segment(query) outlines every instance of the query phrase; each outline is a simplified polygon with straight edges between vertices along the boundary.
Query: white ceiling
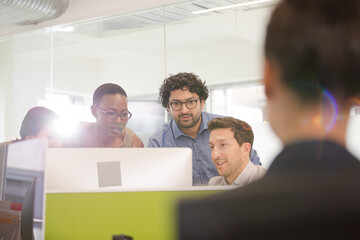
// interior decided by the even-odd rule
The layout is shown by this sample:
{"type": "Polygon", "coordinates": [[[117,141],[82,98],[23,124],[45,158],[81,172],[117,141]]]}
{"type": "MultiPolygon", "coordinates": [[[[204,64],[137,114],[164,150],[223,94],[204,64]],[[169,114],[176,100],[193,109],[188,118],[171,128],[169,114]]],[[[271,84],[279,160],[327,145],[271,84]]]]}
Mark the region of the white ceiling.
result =
{"type": "Polygon", "coordinates": [[[36,24],[29,25],[25,26],[21,26],[13,24],[1,23],[0,21],[0,38],[8,37],[12,35],[18,34],[35,30],[67,23],[72,23],[86,20],[91,19],[95,19],[99,17],[115,15],[116,14],[127,13],[160,6],[167,4],[171,4],[179,2],[182,2],[182,0],[71,0],[69,7],[63,15],[56,19],[36,24]]]}
{"type": "MultiPolygon", "coordinates": [[[[167,24],[166,33],[164,33],[164,25],[160,24],[138,28],[132,28],[116,30],[110,29],[94,29],[94,23],[67,25],[55,32],[54,36],[55,46],[57,49],[57,58],[72,58],[77,57],[100,58],[104,57],[115,56],[126,50],[127,51],[141,52],[145,54],[163,54],[163,48],[164,34],[166,34],[166,40],[167,48],[173,51],[180,51],[204,48],[211,48],[212,46],[225,45],[246,41],[262,46],[266,24],[271,8],[262,8],[257,10],[232,12],[224,14],[217,14],[179,21],[167,24]],[[61,29],[75,29],[75,32],[65,32],[61,29]]],[[[104,20],[95,22],[99,25],[104,21],[109,22],[109,18],[104,20]]]]}
{"type": "MultiPolygon", "coordinates": [[[[56,19],[35,24],[24,26],[0,22],[0,38],[34,30],[65,24],[85,21],[88,22],[92,19],[96,19],[100,17],[110,17],[111,20],[97,21],[92,24],[87,24],[82,26],[83,29],[100,31],[105,30],[116,30],[121,27],[130,29],[162,22],[163,14],[163,9],[157,7],[162,6],[166,6],[167,18],[167,22],[170,23],[178,21],[189,20],[198,16],[190,13],[193,11],[220,6],[225,6],[230,4],[247,2],[252,0],[195,0],[191,1],[177,0],[104,0],[100,1],[96,0],[71,0],[70,4],[64,14],[56,19]],[[122,14],[122,18],[115,18],[111,17],[118,14],[122,14]],[[183,4],[175,4],[180,2],[183,4]]],[[[269,0],[274,2],[258,4],[244,10],[263,8],[272,5],[280,0],[269,0]]],[[[234,11],[234,9],[229,9],[203,14],[201,15],[206,16],[213,14],[222,14],[234,11]]]]}

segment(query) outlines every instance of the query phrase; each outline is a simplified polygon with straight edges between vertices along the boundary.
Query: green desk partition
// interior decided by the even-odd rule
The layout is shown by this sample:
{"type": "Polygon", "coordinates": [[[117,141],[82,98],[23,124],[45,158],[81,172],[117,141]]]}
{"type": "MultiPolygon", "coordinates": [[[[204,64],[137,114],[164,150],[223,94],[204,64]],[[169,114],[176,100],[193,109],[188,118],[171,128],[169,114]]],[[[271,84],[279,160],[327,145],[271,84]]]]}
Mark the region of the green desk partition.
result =
{"type": "Polygon", "coordinates": [[[132,192],[107,192],[85,193],[47,193],[46,199],[45,240],[64,239],[81,239],[112,240],[112,236],[123,234],[130,235],[136,240],[150,239],[163,240],[177,239],[176,219],[176,208],[178,200],[190,197],[199,197],[217,193],[222,190],[203,190],[199,191],[154,191],[132,192]]]}

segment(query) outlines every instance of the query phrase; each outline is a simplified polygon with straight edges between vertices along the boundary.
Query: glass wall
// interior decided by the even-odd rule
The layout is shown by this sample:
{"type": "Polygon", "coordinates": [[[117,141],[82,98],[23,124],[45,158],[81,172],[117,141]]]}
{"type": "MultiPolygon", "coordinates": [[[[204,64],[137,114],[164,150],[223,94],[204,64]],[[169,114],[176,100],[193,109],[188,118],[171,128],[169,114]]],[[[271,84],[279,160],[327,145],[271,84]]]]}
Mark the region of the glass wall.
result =
{"type": "Polygon", "coordinates": [[[13,139],[19,136],[19,130],[21,122],[27,110],[32,107],[38,105],[38,99],[45,99],[46,90],[50,85],[52,75],[51,71],[52,67],[51,60],[51,31],[45,29],[43,30],[9,38],[0,40],[0,94],[1,98],[0,105],[0,125],[1,140],[8,140],[13,139]]]}
{"type": "MultiPolygon", "coordinates": [[[[241,9],[237,8],[194,14],[195,11],[228,1],[198,1],[191,1],[88,21],[62,25],[10,37],[0,40],[0,142],[18,138],[21,121],[29,108],[38,105],[46,106],[57,112],[64,121],[62,132],[71,134],[72,127],[79,121],[94,121],[90,113],[90,108],[93,91],[102,83],[113,82],[122,86],[127,92],[129,97],[131,112],[142,117],[136,119],[158,119],[149,122],[145,130],[142,124],[129,121],[129,125],[137,132],[146,130],[145,138],[165,121],[161,107],[156,104],[159,88],[164,78],[179,72],[193,72],[205,81],[211,92],[205,107],[206,111],[232,116],[245,120],[254,128],[255,134],[254,147],[260,150],[260,157],[271,159],[282,146],[271,130],[266,118],[264,90],[261,82],[262,74],[262,48],[266,25],[273,6],[258,6],[254,8],[241,9]],[[150,104],[155,112],[138,112],[139,108],[150,104]]],[[[354,109],[350,121],[348,140],[350,149],[357,149],[358,115],[354,109]]]]}
{"type": "MultiPolygon", "coordinates": [[[[205,81],[211,92],[206,105],[206,111],[232,116],[246,120],[251,125],[264,124],[266,117],[263,110],[266,104],[261,83],[262,69],[262,46],[267,20],[272,8],[267,6],[253,9],[231,9],[199,14],[193,14],[209,1],[187,1],[187,2],[93,20],[58,26],[1,40],[0,45],[1,50],[0,63],[1,68],[0,141],[17,138],[22,119],[29,108],[38,105],[46,106],[54,110],[64,121],[62,133],[71,134],[71,130],[78,121],[94,121],[90,113],[93,91],[100,85],[107,82],[117,83],[127,91],[130,111],[142,117],[130,119],[129,124],[139,135],[144,136],[144,143],[148,136],[165,122],[165,110],[161,112],[161,106],[157,106],[158,90],[164,78],[179,72],[193,72],[205,81]],[[157,111],[139,113],[138,108],[149,105],[157,111]],[[152,119],[146,127],[136,122],[135,119],[152,119]]],[[[273,153],[259,153],[271,157],[281,148],[275,136],[256,134],[255,145],[262,139],[273,138],[273,153]]]]}
{"type": "Polygon", "coordinates": [[[18,131],[23,117],[28,109],[36,105],[44,105],[54,110],[67,121],[93,121],[90,113],[91,97],[95,88],[103,83],[112,82],[119,84],[127,91],[130,100],[137,102],[157,101],[158,90],[164,78],[179,72],[193,72],[206,82],[210,90],[214,90],[206,105],[207,111],[236,116],[254,116],[248,120],[262,121],[262,112],[263,104],[253,103],[263,101],[259,93],[251,101],[245,96],[237,100],[243,84],[261,86],[262,47],[265,25],[272,7],[265,7],[249,10],[229,10],[200,14],[193,14],[204,1],[192,1],[89,21],[58,26],[1,40],[0,47],[3,53],[0,57],[1,67],[1,103],[0,108],[1,116],[0,123],[1,131],[0,140],[8,140],[18,137],[18,131]],[[233,89],[233,83],[237,86],[237,90],[233,89]]]}

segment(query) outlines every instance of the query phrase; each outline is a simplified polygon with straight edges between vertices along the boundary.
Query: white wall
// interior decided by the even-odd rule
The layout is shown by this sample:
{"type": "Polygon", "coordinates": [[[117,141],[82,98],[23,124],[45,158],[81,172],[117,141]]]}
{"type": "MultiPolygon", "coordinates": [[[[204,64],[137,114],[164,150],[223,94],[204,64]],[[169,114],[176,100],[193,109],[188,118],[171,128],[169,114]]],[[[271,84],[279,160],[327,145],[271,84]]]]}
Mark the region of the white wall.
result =
{"type": "Polygon", "coordinates": [[[246,41],[239,40],[238,42],[234,42],[224,45],[210,45],[193,49],[188,49],[180,51],[175,51],[171,52],[169,48],[168,65],[168,74],[175,74],[179,72],[193,72],[200,76],[201,79],[206,80],[208,85],[218,85],[223,83],[236,82],[241,82],[242,79],[247,79],[261,76],[260,66],[262,62],[261,58],[259,57],[260,47],[253,43],[246,41]]]}
{"type": "Polygon", "coordinates": [[[279,154],[283,147],[283,146],[280,140],[275,134],[271,128],[270,123],[267,122],[263,123],[251,124],[254,134],[254,141],[253,148],[257,151],[258,155],[260,158],[263,166],[268,169],[275,157],[279,154]]]}
{"type": "MultiPolygon", "coordinates": [[[[108,82],[114,82],[124,87],[131,99],[146,95],[156,96],[163,79],[171,74],[185,71],[197,73],[209,86],[226,82],[239,82],[243,79],[257,79],[261,76],[262,60],[262,45],[258,35],[263,31],[263,21],[253,22],[252,26],[257,30],[248,31],[246,36],[243,24],[235,24],[235,13],[193,19],[177,23],[168,24],[166,31],[166,58],[164,47],[164,30],[162,25],[141,29],[136,29],[113,31],[102,31],[54,32],[54,88],[65,88],[76,93],[79,89],[75,80],[84,81],[85,75],[82,71],[88,71],[90,76],[89,81],[89,86],[93,86],[93,82],[101,83],[108,82]],[[88,61],[97,61],[98,67],[88,61]],[[91,81],[94,77],[98,77],[98,81],[91,81]],[[97,73],[93,72],[95,68],[99,69],[97,73]],[[70,80],[70,84],[65,82],[70,80]]],[[[88,94],[93,93],[86,87],[80,90],[88,94]]],[[[265,10],[252,12],[258,14],[265,10]]],[[[242,20],[242,15],[236,16],[242,20]]]]}
{"type": "Polygon", "coordinates": [[[185,22],[181,24],[175,24],[167,26],[166,37],[167,35],[167,73],[175,74],[182,71],[189,71],[197,74],[210,85],[220,84],[226,82],[241,82],[242,79],[257,78],[262,75],[262,46],[263,36],[265,29],[265,23],[262,18],[270,13],[269,9],[262,9],[260,10],[251,11],[251,15],[243,11],[229,13],[202,17],[185,22]],[[247,18],[247,22],[243,21],[247,18]]]}
{"type": "Polygon", "coordinates": [[[6,108],[8,100],[7,99],[9,90],[7,86],[8,82],[8,79],[11,78],[12,73],[13,72],[8,70],[11,69],[11,61],[8,61],[11,59],[7,50],[10,47],[9,44],[0,44],[0,51],[4,57],[0,57],[0,141],[4,141],[5,140],[6,130],[6,108]]]}
{"type": "Polygon", "coordinates": [[[120,57],[113,57],[108,59],[104,59],[101,64],[101,80],[104,82],[115,82],[125,89],[130,99],[140,95],[157,95],[160,83],[164,78],[164,71],[163,64],[164,60],[162,56],[148,56],[144,54],[133,52],[123,52],[120,57]]]}
{"type": "Polygon", "coordinates": [[[99,78],[99,66],[100,64],[98,59],[86,58],[79,58],[71,59],[71,61],[65,60],[57,60],[55,54],[54,59],[53,86],[54,89],[66,90],[67,91],[87,94],[92,95],[94,91],[101,83],[101,78],[99,78]]]}
{"type": "MultiPolygon", "coordinates": [[[[254,149],[257,150],[259,156],[264,167],[267,168],[270,166],[275,157],[279,154],[283,147],[283,146],[280,140],[275,134],[271,128],[269,123],[260,123],[258,124],[251,124],[254,134],[254,149]]],[[[360,115],[354,115],[350,116],[348,128],[347,133],[347,147],[350,152],[356,157],[360,160],[360,115]]]]}
{"type": "Polygon", "coordinates": [[[0,46],[5,51],[1,51],[0,60],[2,68],[1,71],[1,83],[4,87],[2,91],[2,98],[5,99],[1,103],[3,114],[1,120],[4,124],[0,127],[5,129],[1,141],[13,139],[19,136],[19,130],[23,117],[30,108],[38,104],[38,98],[45,98],[45,90],[49,82],[50,76],[50,42],[47,34],[39,33],[40,34],[27,36],[9,41],[0,42],[0,46]]]}
{"type": "MultiPolygon", "coordinates": [[[[49,77],[49,65],[45,62],[30,61],[25,59],[21,59],[21,57],[15,57],[13,60],[13,64],[14,68],[22,69],[19,71],[14,71],[13,80],[12,78],[11,85],[12,92],[11,99],[11,104],[10,109],[6,110],[8,114],[7,119],[11,121],[11,127],[7,126],[10,136],[8,136],[12,139],[20,135],[18,134],[21,122],[26,112],[32,107],[38,105],[38,99],[42,98],[43,100],[45,97],[45,91],[49,77]]],[[[48,57],[46,56],[38,56],[41,57],[48,57]]]]}

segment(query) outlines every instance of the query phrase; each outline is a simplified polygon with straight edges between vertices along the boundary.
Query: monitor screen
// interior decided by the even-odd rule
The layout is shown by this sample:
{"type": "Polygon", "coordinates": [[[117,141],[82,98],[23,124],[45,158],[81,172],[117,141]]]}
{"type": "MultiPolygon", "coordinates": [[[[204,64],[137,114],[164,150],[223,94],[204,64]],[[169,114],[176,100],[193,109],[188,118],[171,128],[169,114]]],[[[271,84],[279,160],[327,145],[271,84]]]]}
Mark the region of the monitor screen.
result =
{"type": "Polygon", "coordinates": [[[9,147],[5,144],[1,146],[0,147],[0,199],[2,200],[4,199],[4,195],[5,177],[6,162],[7,154],[7,147],[9,147]]]}
{"type": "MultiPolygon", "coordinates": [[[[36,188],[36,178],[31,181],[24,197],[21,216],[21,239],[24,240],[34,240],[34,230],[33,232],[34,222],[33,220],[34,216],[35,194],[36,188]]],[[[35,238],[38,239],[40,238],[35,238]]]]}
{"type": "Polygon", "coordinates": [[[46,165],[46,191],[57,190],[90,190],[109,187],[134,188],[164,188],[180,186],[192,186],[192,151],[188,148],[69,148],[55,149],[47,148],[46,165]]]}
{"type": "Polygon", "coordinates": [[[36,178],[35,191],[34,214],[34,234],[36,235],[36,239],[42,239],[43,231],[42,221],[44,218],[44,180],[45,158],[47,143],[46,138],[38,138],[40,139],[35,139],[17,142],[9,144],[7,150],[7,158],[5,170],[5,178],[3,196],[3,200],[7,201],[24,203],[25,196],[35,177],[36,178]]]}

